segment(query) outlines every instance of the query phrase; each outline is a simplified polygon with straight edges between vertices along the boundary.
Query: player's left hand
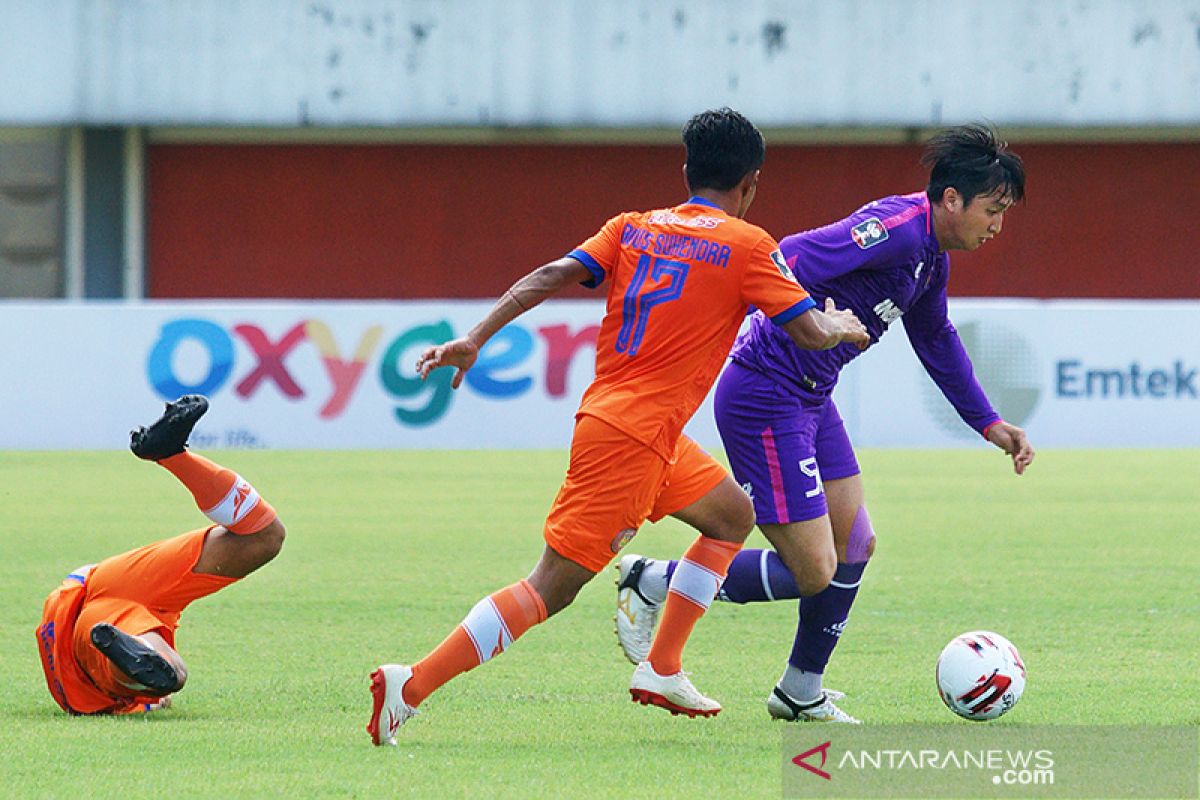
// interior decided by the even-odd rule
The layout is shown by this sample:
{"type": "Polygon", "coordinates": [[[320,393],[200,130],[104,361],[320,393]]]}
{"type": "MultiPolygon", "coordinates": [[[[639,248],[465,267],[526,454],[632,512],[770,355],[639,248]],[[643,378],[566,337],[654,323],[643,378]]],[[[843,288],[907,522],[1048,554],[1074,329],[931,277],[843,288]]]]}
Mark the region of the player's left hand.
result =
{"type": "Polygon", "coordinates": [[[987,440],[1011,456],[1016,474],[1021,475],[1033,460],[1035,452],[1026,435],[1024,430],[1007,422],[1001,421],[987,430],[987,440]]]}
{"type": "Polygon", "coordinates": [[[457,389],[461,384],[466,373],[476,361],[479,353],[479,347],[468,338],[463,337],[446,342],[440,345],[429,347],[420,355],[415,368],[423,381],[433,369],[445,366],[452,366],[458,368],[451,382],[452,388],[457,389]]]}

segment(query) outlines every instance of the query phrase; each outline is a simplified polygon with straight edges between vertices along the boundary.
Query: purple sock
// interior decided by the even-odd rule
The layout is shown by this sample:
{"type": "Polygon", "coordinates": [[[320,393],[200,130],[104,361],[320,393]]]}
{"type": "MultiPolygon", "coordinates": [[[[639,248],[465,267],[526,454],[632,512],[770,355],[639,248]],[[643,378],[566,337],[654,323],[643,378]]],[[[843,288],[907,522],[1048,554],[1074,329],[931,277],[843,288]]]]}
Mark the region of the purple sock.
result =
{"type": "Polygon", "coordinates": [[[823,673],[844,629],[865,568],[872,551],[875,537],[867,509],[863,506],[859,508],[852,524],[846,550],[847,563],[839,562],[829,586],[814,596],[801,598],[797,633],[789,660],[790,666],[809,673],[823,673]]]}
{"type": "Polygon", "coordinates": [[[794,644],[788,663],[806,672],[823,673],[844,628],[867,562],[854,564],[839,563],[829,586],[818,594],[800,599],[799,622],[794,644]]]}
{"type": "MultiPolygon", "coordinates": [[[[774,550],[744,549],[737,554],[731,564],[726,578],[719,591],[717,599],[736,603],[762,602],[799,598],[799,593],[793,576],[774,550]]],[[[672,560],[667,567],[667,581],[673,575],[677,562],[672,560]]]]}

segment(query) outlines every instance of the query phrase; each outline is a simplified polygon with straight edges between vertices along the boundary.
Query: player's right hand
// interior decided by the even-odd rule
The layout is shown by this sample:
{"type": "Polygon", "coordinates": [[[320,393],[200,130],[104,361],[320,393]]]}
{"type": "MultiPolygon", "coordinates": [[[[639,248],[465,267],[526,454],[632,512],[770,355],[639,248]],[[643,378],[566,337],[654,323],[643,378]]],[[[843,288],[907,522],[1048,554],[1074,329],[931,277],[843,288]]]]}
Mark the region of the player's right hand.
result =
{"type": "Polygon", "coordinates": [[[865,349],[870,343],[870,336],[864,325],[850,309],[838,310],[833,298],[827,297],[825,303],[824,313],[831,319],[841,334],[842,341],[854,343],[861,349],[865,349]]]}
{"type": "Polygon", "coordinates": [[[459,338],[426,349],[419,358],[416,364],[416,369],[422,380],[426,379],[430,372],[439,367],[450,366],[458,368],[451,382],[452,389],[459,388],[467,371],[471,368],[477,359],[479,351],[479,347],[467,338],[459,338]]]}

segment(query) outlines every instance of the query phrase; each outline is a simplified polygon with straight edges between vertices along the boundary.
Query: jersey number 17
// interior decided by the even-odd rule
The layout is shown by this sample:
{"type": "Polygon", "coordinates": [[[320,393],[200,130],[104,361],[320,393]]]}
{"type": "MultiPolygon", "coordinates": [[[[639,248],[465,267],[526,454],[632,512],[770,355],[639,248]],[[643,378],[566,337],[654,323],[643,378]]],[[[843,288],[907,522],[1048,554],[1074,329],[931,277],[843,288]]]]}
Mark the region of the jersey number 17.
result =
{"type": "Polygon", "coordinates": [[[624,295],[622,324],[615,343],[616,351],[632,357],[637,353],[643,338],[651,309],[655,306],[675,300],[681,296],[690,265],[686,262],[642,255],[639,259],[634,275],[624,295]],[[648,278],[656,283],[665,275],[671,278],[667,284],[641,294],[648,278]]]}

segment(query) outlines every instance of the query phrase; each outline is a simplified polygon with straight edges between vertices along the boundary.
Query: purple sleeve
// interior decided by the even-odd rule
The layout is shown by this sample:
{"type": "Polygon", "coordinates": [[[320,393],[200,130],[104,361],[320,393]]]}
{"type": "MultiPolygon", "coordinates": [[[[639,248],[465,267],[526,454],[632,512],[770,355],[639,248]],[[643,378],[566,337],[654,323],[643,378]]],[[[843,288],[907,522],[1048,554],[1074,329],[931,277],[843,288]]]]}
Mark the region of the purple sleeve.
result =
{"type": "Polygon", "coordinates": [[[930,290],[902,317],[909,340],[920,362],[965,423],[982,435],[987,427],[1000,419],[975,377],[972,364],[955,328],[947,316],[946,292],[944,286],[939,290],[930,290]]]}
{"type": "Polygon", "coordinates": [[[906,218],[888,229],[887,225],[892,219],[879,220],[878,211],[868,208],[832,224],[785,237],[780,243],[780,251],[802,285],[826,283],[852,271],[887,268],[904,263],[923,245],[920,219],[906,218]]]}

